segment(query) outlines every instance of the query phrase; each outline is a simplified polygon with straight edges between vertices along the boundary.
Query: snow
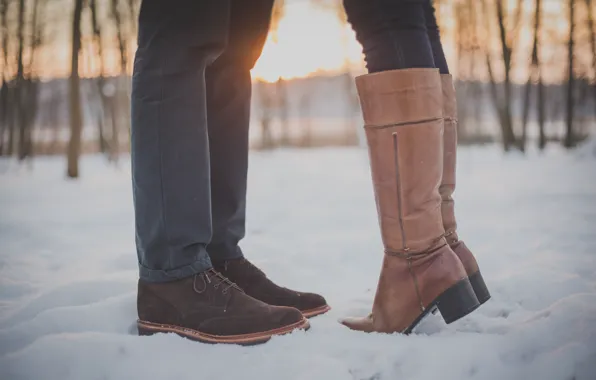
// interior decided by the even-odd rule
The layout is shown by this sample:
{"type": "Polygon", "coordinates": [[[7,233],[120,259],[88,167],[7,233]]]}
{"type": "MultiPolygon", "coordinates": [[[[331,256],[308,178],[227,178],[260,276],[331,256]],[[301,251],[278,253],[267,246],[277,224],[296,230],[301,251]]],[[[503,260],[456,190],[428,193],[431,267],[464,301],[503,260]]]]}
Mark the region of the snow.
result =
{"type": "Polygon", "coordinates": [[[309,332],[297,332],[255,347],[205,345],[165,334],[148,337],[135,337],[136,265],[129,163],[124,161],[119,169],[107,166],[100,156],[83,157],[81,181],[64,180],[65,159],[36,157],[31,171],[6,160],[0,161],[0,379],[84,380],[89,379],[287,379],[377,379],[518,379],[589,380],[596,379],[596,160],[591,156],[553,152],[503,155],[497,147],[460,149],[456,197],[460,235],[475,252],[493,298],[474,313],[448,327],[437,317],[428,318],[413,336],[367,334],[350,331],[336,322],[339,317],[369,313],[382,253],[365,149],[353,148],[251,152],[248,210],[248,236],[242,245],[248,257],[284,286],[324,293],[333,309],[328,314],[313,319],[309,332]]]}
{"type": "Polygon", "coordinates": [[[581,144],[576,150],[575,154],[579,157],[596,157],[596,138],[593,137],[582,143],[581,144]]]}

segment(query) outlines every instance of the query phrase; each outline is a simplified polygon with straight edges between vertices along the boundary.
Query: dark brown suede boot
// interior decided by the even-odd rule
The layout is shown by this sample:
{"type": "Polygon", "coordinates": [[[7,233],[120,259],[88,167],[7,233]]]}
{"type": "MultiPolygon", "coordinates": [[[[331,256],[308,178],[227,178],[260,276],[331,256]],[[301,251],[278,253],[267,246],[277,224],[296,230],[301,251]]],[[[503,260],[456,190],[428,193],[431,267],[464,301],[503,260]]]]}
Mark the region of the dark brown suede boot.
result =
{"type": "Polygon", "coordinates": [[[294,308],[273,306],[266,304],[247,295],[236,285],[211,268],[210,270],[184,279],[162,283],[151,283],[139,280],[137,306],[139,319],[138,323],[139,335],[148,335],[161,332],[172,332],[184,337],[207,343],[227,343],[248,345],[267,342],[273,335],[282,335],[297,329],[307,329],[310,325],[300,312],[294,308]]]}
{"type": "Polygon", "coordinates": [[[317,294],[300,292],[281,287],[272,282],[263,272],[249,261],[243,258],[219,262],[213,261],[214,268],[237,284],[249,295],[268,304],[278,306],[286,306],[295,308],[301,311],[304,316],[308,318],[322,314],[330,310],[330,308],[323,297],[317,294]]]}
{"type": "Polygon", "coordinates": [[[456,96],[452,76],[445,74],[441,75],[443,98],[443,108],[444,128],[443,143],[444,147],[443,174],[439,190],[442,199],[441,210],[444,229],[447,242],[458,257],[462,263],[469,277],[471,284],[481,305],[489,300],[491,296],[485,283],[476,260],[473,254],[459,238],[457,232],[457,225],[455,215],[454,202],[452,195],[456,186],[456,162],[457,140],[457,113],[456,96]]]}
{"type": "Polygon", "coordinates": [[[447,324],[468,314],[479,305],[462,263],[446,242],[441,215],[441,198],[439,191],[443,168],[443,131],[441,82],[438,69],[409,69],[382,72],[361,76],[356,79],[365,125],[375,197],[385,254],[371,313],[367,317],[343,319],[342,323],[352,329],[367,332],[410,333],[428,312],[437,308],[447,324]]]}

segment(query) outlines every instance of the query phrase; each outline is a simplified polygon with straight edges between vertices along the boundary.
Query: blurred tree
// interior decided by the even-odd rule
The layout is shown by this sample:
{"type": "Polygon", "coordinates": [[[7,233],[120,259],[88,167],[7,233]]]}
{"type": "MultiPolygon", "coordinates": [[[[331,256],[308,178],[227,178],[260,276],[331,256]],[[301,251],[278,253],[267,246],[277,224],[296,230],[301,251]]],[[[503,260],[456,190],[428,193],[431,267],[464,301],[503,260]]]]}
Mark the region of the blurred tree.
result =
{"type": "Polygon", "coordinates": [[[20,112],[19,119],[20,123],[19,128],[19,158],[20,160],[33,156],[33,139],[32,134],[35,121],[38,111],[38,92],[40,82],[35,72],[39,50],[43,43],[45,16],[45,11],[48,0],[33,0],[33,4],[31,12],[30,33],[30,40],[28,46],[29,54],[29,58],[20,88],[19,108],[20,112]]]}
{"type": "Polygon", "coordinates": [[[532,52],[528,78],[524,92],[524,100],[522,120],[522,126],[521,149],[525,151],[527,139],[527,128],[531,105],[531,92],[536,82],[537,86],[537,107],[539,134],[539,140],[538,144],[540,149],[544,149],[546,142],[546,137],[544,128],[545,120],[544,87],[539,56],[539,41],[541,22],[541,0],[535,0],[532,52]]]}
{"type": "Polygon", "coordinates": [[[275,94],[278,117],[279,117],[281,133],[280,139],[280,143],[283,147],[291,144],[290,130],[289,117],[289,108],[288,93],[287,82],[281,77],[279,77],[275,84],[275,94]]]}
{"type": "Polygon", "coordinates": [[[299,101],[300,117],[302,133],[301,142],[301,146],[307,147],[312,145],[312,120],[310,116],[311,104],[312,99],[310,91],[306,90],[302,95],[299,101]]]}
{"type": "Polygon", "coordinates": [[[121,2],[118,0],[111,0],[111,15],[113,19],[115,27],[119,53],[119,60],[120,72],[116,81],[115,94],[111,99],[113,103],[110,105],[112,128],[111,160],[117,161],[120,146],[119,133],[124,128],[129,134],[130,128],[129,105],[129,100],[127,94],[127,69],[128,63],[127,46],[124,28],[124,19],[120,8],[121,2]],[[119,127],[121,122],[125,128],[119,127]]]}
{"type": "MultiPolygon", "coordinates": [[[[264,109],[270,108],[270,112],[272,107],[277,108],[277,113],[280,123],[281,134],[279,143],[282,145],[290,145],[290,135],[288,91],[287,81],[283,77],[279,76],[275,84],[274,99],[272,98],[270,93],[265,95],[265,102],[271,102],[272,104],[263,103],[264,109]]],[[[272,19],[270,25],[270,33],[274,42],[278,42],[278,31],[280,20],[285,16],[285,0],[275,0],[272,13],[272,19]]],[[[273,146],[270,130],[270,121],[266,121],[270,116],[264,117],[262,125],[263,129],[263,138],[267,140],[267,146],[273,146]]]]}
{"type": "Polygon", "coordinates": [[[133,36],[136,36],[138,28],[137,21],[138,10],[140,3],[141,0],[128,0],[127,2],[128,8],[128,12],[130,20],[131,29],[131,33],[129,33],[133,36]]]}
{"type": "Polygon", "coordinates": [[[255,84],[257,94],[261,112],[260,118],[261,126],[261,138],[260,149],[269,149],[274,147],[274,143],[271,129],[272,111],[275,103],[271,92],[270,85],[264,81],[258,80],[255,84]]]}
{"type": "Polygon", "coordinates": [[[513,16],[505,8],[504,0],[495,0],[494,3],[499,33],[498,33],[501,51],[500,62],[502,62],[504,77],[503,82],[500,87],[496,79],[492,64],[490,48],[491,44],[490,25],[490,15],[488,5],[485,3],[492,0],[483,0],[482,4],[484,8],[484,15],[488,25],[488,36],[486,56],[487,70],[489,75],[491,91],[495,108],[501,126],[503,149],[507,151],[514,147],[519,147],[519,143],[516,138],[513,127],[512,104],[513,98],[511,78],[512,63],[512,59],[521,19],[522,0],[518,0],[513,16]],[[498,91],[501,86],[503,91],[498,91]]]}
{"type": "MultiPolygon", "coordinates": [[[[593,93],[593,99],[596,105],[596,27],[594,19],[594,8],[592,4],[592,0],[585,0],[585,4],[587,9],[586,17],[587,25],[589,36],[589,40],[591,48],[591,52],[592,60],[591,60],[593,79],[592,83],[593,93]]],[[[595,117],[596,115],[596,107],[594,107],[595,117]]]]}
{"type": "Polygon", "coordinates": [[[105,77],[104,54],[103,47],[102,32],[99,21],[99,18],[96,0],[90,0],[89,5],[91,13],[91,20],[94,39],[93,40],[96,48],[97,58],[99,62],[99,71],[95,81],[96,83],[98,97],[100,101],[98,114],[96,115],[97,121],[99,151],[102,153],[106,153],[108,146],[105,135],[105,114],[108,107],[108,100],[105,94],[105,90],[106,82],[105,77]]]}
{"type": "MultiPolygon", "coordinates": [[[[484,134],[479,127],[479,122],[482,117],[482,92],[481,83],[477,81],[478,61],[480,51],[479,36],[478,10],[475,0],[465,0],[454,4],[455,26],[457,77],[456,87],[457,95],[460,100],[457,104],[458,108],[458,143],[473,143],[485,139],[484,134]],[[470,125],[469,119],[473,120],[470,125]]],[[[435,7],[440,6],[435,1],[435,7]]]]}
{"type": "Polygon", "coordinates": [[[9,56],[8,49],[10,36],[7,17],[9,6],[9,0],[0,0],[0,28],[1,38],[2,62],[1,80],[2,82],[0,90],[0,156],[5,154],[10,155],[12,154],[12,130],[13,130],[11,121],[10,92],[10,84],[7,78],[9,77],[9,56]],[[7,144],[5,144],[5,135],[7,130],[10,137],[7,144]]]}
{"type": "Polygon", "coordinates": [[[25,26],[25,0],[19,0],[18,7],[17,42],[18,40],[17,65],[17,72],[15,82],[15,96],[16,102],[15,106],[17,125],[19,131],[18,140],[18,153],[20,159],[24,156],[25,138],[25,114],[27,111],[25,107],[26,89],[26,84],[24,74],[24,60],[25,38],[24,32],[25,26]]]}
{"type": "Polygon", "coordinates": [[[567,87],[566,110],[566,133],[563,141],[563,145],[568,148],[572,147],[576,144],[573,126],[574,126],[574,89],[575,85],[574,70],[574,66],[575,56],[574,52],[575,40],[575,0],[568,0],[569,9],[568,13],[569,21],[568,50],[568,78],[567,87]]]}
{"type": "Polygon", "coordinates": [[[70,139],[67,154],[67,176],[71,178],[79,178],[79,167],[78,162],[81,151],[82,119],[80,92],[79,63],[79,53],[81,49],[81,19],[83,7],[83,0],[74,0],[74,6],[72,26],[72,37],[71,70],[69,82],[70,128],[70,139]]]}

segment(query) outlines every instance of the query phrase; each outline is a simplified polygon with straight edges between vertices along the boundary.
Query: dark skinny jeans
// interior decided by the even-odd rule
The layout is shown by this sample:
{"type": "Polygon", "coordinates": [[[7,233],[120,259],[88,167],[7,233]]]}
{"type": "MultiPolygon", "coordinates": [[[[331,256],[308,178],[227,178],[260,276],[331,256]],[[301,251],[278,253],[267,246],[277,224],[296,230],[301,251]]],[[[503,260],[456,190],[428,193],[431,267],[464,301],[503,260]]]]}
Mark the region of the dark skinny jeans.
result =
{"type": "Polygon", "coordinates": [[[357,38],[363,47],[367,69],[371,73],[390,70],[413,68],[438,68],[442,74],[448,74],[449,71],[440,39],[440,35],[436,20],[434,8],[430,0],[343,0],[348,19],[354,29],[357,38]]]}

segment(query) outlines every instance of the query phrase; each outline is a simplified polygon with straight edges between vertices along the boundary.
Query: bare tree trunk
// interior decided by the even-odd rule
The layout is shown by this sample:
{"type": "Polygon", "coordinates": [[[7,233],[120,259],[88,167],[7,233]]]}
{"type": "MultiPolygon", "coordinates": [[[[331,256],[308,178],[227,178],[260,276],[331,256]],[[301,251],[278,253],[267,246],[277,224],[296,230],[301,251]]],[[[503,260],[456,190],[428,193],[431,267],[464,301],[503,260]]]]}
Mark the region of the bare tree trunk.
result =
{"type": "MultiPolygon", "coordinates": [[[[530,107],[532,83],[537,77],[541,77],[541,74],[539,58],[539,51],[538,51],[541,20],[541,0],[536,0],[535,3],[534,26],[532,55],[528,79],[525,88],[524,102],[522,126],[522,132],[521,147],[523,152],[525,149],[527,137],[527,126],[531,105],[530,107]]],[[[540,127],[541,140],[539,144],[542,145],[543,134],[544,132],[542,123],[540,127]]],[[[539,92],[539,101],[543,100],[539,92]]],[[[539,121],[543,122],[543,118],[539,117],[539,121]]],[[[537,108],[543,108],[543,105],[537,108]]]]}
{"type": "Polygon", "coordinates": [[[39,48],[42,44],[43,28],[41,24],[44,19],[44,15],[40,10],[45,9],[45,0],[34,0],[33,7],[33,15],[31,23],[31,35],[29,61],[28,63],[29,73],[24,83],[24,96],[21,97],[23,104],[22,108],[23,112],[21,117],[23,133],[21,139],[22,148],[20,159],[33,156],[33,148],[32,133],[38,110],[38,89],[39,87],[37,79],[33,77],[33,73],[39,48]]]}
{"type": "Polygon", "coordinates": [[[112,121],[114,129],[112,145],[114,157],[116,161],[119,153],[119,138],[118,133],[120,130],[119,123],[123,119],[125,128],[130,136],[130,117],[128,104],[127,85],[126,86],[128,60],[126,43],[123,31],[123,19],[119,5],[119,0],[112,0],[111,7],[112,16],[115,22],[118,45],[120,56],[120,76],[116,83],[116,92],[112,104],[114,108],[112,111],[113,119],[112,121]]]}
{"type": "Polygon", "coordinates": [[[345,143],[349,146],[358,144],[357,124],[356,114],[354,110],[358,109],[359,101],[355,92],[353,75],[348,67],[343,76],[344,87],[344,91],[346,95],[347,115],[346,115],[348,119],[346,125],[345,143]]]}
{"type": "Polygon", "coordinates": [[[7,119],[8,107],[8,86],[3,77],[0,89],[0,156],[3,156],[5,153],[5,133],[8,117],[7,119]]]}
{"type": "Polygon", "coordinates": [[[8,68],[8,27],[7,22],[8,0],[0,0],[0,31],[2,36],[1,41],[1,47],[3,67],[2,68],[1,75],[0,102],[0,156],[5,155],[5,132],[7,128],[9,111],[8,102],[9,88],[6,80],[8,68]]]}
{"type": "Polygon", "coordinates": [[[539,71],[538,84],[538,100],[537,111],[538,115],[539,137],[539,149],[542,150],[546,147],[547,141],[547,137],[545,132],[546,114],[546,110],[545,103],[546,99],[545,94],[545,90],[541,71],[539,71]]]}
{"type": "Polygon", "coordinates": [[[266,83],[262,82],[257,82],[257,90],[261,112],[261,149],[267,149],[272,148],[274,144],[270,128],[271,116],[271,110],[273,107],[273,100],[270,93],[270,88],[266,83]]]}
{"type": "MultiPolygon", "coordinates": [[[[594,10],[592,4],[592,0],[585,0],[586,5],[587,9],[587,20],[589,33],[590,37],[590,42],[592,53],[592,69],[594,76],[592,85],[593,91],[593,99],[596,104],[596,28],[594,18],[594,10]]],[[[595,113],[596,111],[596,107],[594,107],[595,113]]]]}
{"type": "Polygon", "coordinates": [[[288,111],[287,90],[286,82],[281,76],[276,83],[276,102],[280,124],[281,130],[281,140],[280,142],[282,146],[290,145],[290,136],[288,115],[288,111]]]}
{"type": "Polygon", "coordinates": [[[135,0],[128,0],[128,8],[130,19],[132,30],[132,35],[136,35],[137,33],[138,28],[137,23],[137,10],[136,12],[137,6],[136,6],[137,1],[135,0]]]}
{"type": "Polygon", "coordinates": [[[301,128],[303,132],[301,142],[301,146],[307,147],[311,145],[312,141],[312,122],[310,113],[311,99],[311,95],[309,91],[307,91],[300,97],[300,119],[302,122],[301,128]]]}
{"type": "Polygon", "coordinates": [[[107,142],[105,138],[104,125],[105,116],[108,105],[108,100],[104,92],[105,80],[104,74],[105,70],[101,28],[98,20],[96,0],[90,0],[89,6],[91,11],[93,35],[97,49],[97,58],[99,61],[100,67],[99,74],[96,80],[98,93],[100,100],[100,113],[97,121],[99,150],[101,153],[105,153],[108,147],[107,142]]]}
{"type": "Polygon", "coordinates": [[[512,96],[511,81],[511,66],[512,50],[508,42],[507,33],[505,25],[503,0],[497,0],[496,5],[497,14],[499,29],[499,33],[503,57],[504,69],[505,76],[504,83],[504,96],[503,103],[501,107],[502,116],[501,119],[503,131],[504,147],[507,152],[516,142],[515,135],[513,131],[513,123],[511,109],[512,96]]]}
{"type": "Polygon", "coordinates": [[[539,132],[539,149],[543,150],[547,143],[547,137],[545,131],[546,114],[545,103],[546,102],[545,91],[542,72],[542,65],[539,54],[539,37],[542,23],[541,22],[542,13],[541,0],[536,0],[535,25],[535,33],[534,42],[535,48],[533,48],[533,59],[535,59],[538,78],[537,87],[538,94],[537,103],[537,108],[539,132]]]}
{"type": "Polygon", "coordinates": [[[567,88],[566,111],[566,134],[563,143],[565,147],[570,148],[575,145],[575,139],[573,127],[574,105],[574,101],[573,97],[574,91],[574,49],[575,41],[574,37],[575,31],[575,0],[569,0],[569,23],[568,56],[568,81],[567,88]]]}
{"type": "Polygon", "coordinates": [[[79,62],[79,54],[81,47],[81,19],[83,4],[83,0],[74,0],[74,7],[72,29],[72,44],[71,67],[71,73],[69,81],[70,126],[71,130],[70,138],[67,155],[67,176],[71,178],[78,178],[79,174],[78,162],[81,149],[82,119],[82,115],[80,95],[79,62]]]}
{"type": "Polygon", "coordinates": [[[509,151],[509,145],[508,141],[506,137],[507,133],[504,126],[506,125],[504,114],[504,112],[501,106],[501,100],[499,95],[498,86],[495,79],[490,54],[490,52],[487,47],[485,61],[486,59],[486,65],[489,78],[489,84],[490,92],[497,115],[501,129],[503,147],[505,151],[509,151]]]}
{"type": "Polygon", "coordinates": [[[506,120],[505,112],[501,105],[501,100],[499,96],[498,86],[495,79],[490,56],[487,50],[486,57],[486,62],[487,70],[489,77],[489,86],[491,95],[497,114],[499,120],[499,124],[501,128],[502,136],[502,142],[504,150],[507,151],[511,148],[507,137],[507,132],[505,128],[506,123],[505,118],[506,120]]]}
{"type": "MultiPolygon", "coordinates": [[[[456,5],[455,11],[456,15],[455,19],[456,23],[457,59],[458,77],[459,81],[457,90],[462,96],[457,104],[458,108],[457,112],[458,116],[457,133],[459,141],[465,141],[470,139],[466,129],[466,122],[469,118],[468,113],[469,108],[467,104],[468,99],[467,94],[468,84],[470,80],[470,74],[469,67],[465,65],[465,57],[470,58],[464,53],[468,53],[467,45],[464,42],[464,33],[471,33],[464,26],[471,25],[473,30],[473,24],[470,23],[471,20],[465,17],[470,15],[464,11],[463,7],[471,11],[471,7],[468,0],[466,4],[456,5]]],[[[473,58],[468,60],[472,64],[473,58]]]]}
{"type": "Polygon", "coordinates": [[[4,151],[7,156],[12,156],[14,148],[15,137],[14,118],[14,104],[15,100],[14,93],[14,83],[11,83],[10,79],[9,64],[9,54],[8,49],[10,44],[11,34],[9,33],[9,29],[7,16],[9,7],[9,0],[1,0],[2,8],[1,18],[2,28],[2,49],[4,56],[4,65],[2,75],[3,90],[2,107],[2,122],[3,126],[2,135],[3,137],[6,129],[8,133],[8,139],[4,151]]]}
{"type": "MultiPolygon", "coordinates": [[[[118,159],[120,142],[119,143],[118,112],[118,97],[116,94],[108,99],[109,104],[108,109],[109,111],[112,130],[112,139],[111,144],[112,146],[110,150],[109,160],[117,164],[118,159]]],[[[116,89],[118,86],[116,83],[116,89]]]]}
{"type": "Polygon", "coordinates": [[[15,83],[15,93],[17,124],[18,131],[19,131],[17,144],[18,148],[17,154],[20,158],[23,154],[23,148],[25,128],[24,117],[26,110],[24,110],[25,87],[24,68],[24,52],[25,38],[24,34],[25,22],[25,0],[19,0],[17,35],[18,44],[17,61],[17,71],[15,83]]]}
{"type": "MultiPolygon", "coordinates": [[[[483,119],[483,86],[481,81],[476,80],[475,75],[472,76],[472,82],[470,85],[470,93],[467,97],[470,101],[474,121],[473,128],[470,128],[465,125],[465,120],[462,128],[466,129],[466,133],[473,135],[482,136],[484,132],[479,121],[483,119]]],[[[468,0],[468,5],[471,11],[471,21],[473,37],[473,41],[472,60],[470,66],[470,72],[473,74],[476,72],[477,59],[478,53],[481,53],[481,44],[479,36],[483,33],[479,32],[480,28],[484,29],[486,27],[479,22],[478,5],[477,0],[468,0]]],[[[462,108],[458,101],[458,107],[462,108]]]]}
{"type": "Polygon", "coordinates": [[[58,110],[60,102],[60,97],[56,94],[52,94],[52,95],[49,101],[49,105],[50,113],[48,118],[50,124],[52,128],[51,139],[48,150],[50,152],[55,152],[58,150],[60,133],[60,119],[58,110]]]}
{"type": "Polygon", "coordinates": [[[16,114],[14,106],[17,100],[16,95],[14,84],[8,84],[7,93],[7,119],[8,139],[6,153],[7,156],[11,156],[14,154],[16,138],[15,114],[16,114]]]}
{"type": "Polygon", "coordinates": [[[531,104],[532,76],[531,78],[531,74],[527,81],[524,90],[523,108],[522,115],[522,130],[520,142],[520,151],[525,152],[527,141],[527,127],[529,116],[531,104]]]}
{"type": "Polygon", "coordinates": [[[111,6],[111,10],[114,21],[115,22],[117,39],[120,56],[120,67],[122,73],[126,73],[127,62],[126,45],[122,28],[123,20],[119,6],[119,0],[112,0],[111,6]]]}

